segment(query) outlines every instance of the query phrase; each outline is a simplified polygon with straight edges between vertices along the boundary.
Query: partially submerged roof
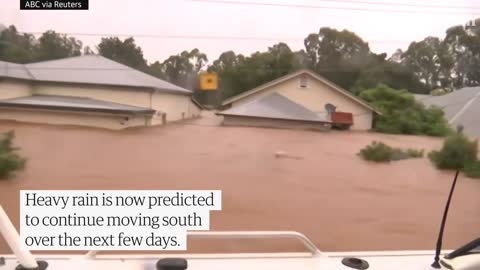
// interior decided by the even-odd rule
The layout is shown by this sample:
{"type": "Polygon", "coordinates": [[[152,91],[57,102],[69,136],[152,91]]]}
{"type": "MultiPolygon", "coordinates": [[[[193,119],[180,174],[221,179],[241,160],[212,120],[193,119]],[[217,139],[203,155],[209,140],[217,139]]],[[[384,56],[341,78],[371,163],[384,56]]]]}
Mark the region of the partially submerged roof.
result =
{"type": "Polygon", "coordinates": [[[19,79],[31,80],[32,77],[24,65],[2,61],[0,61],[0,77],[8,77],[12,78],[19,79]]]}
{"type": "Polygon", "coordinates": [[[467,87],[441,96],[421,95],[415,95],[415,99],[420,102],[421,102],[427,106],[437,106],[443,110],[446,118],[452,126],[463,126],[465,134],[475,136],[480,136],[480,87],[467,87]]]}
{"type": "Polygon", "coordinates": [[[252,117],[276,119],[295,120],[305,121],[326,122],[330,122],[323,116],[311,111],[304,107],[277,93],[272,94],[248,103],[239,105],[227,110],[217,113],[219,115],[252,117]]]}
{"type": "Polygon", "coordinates": [[[74,57],[22,65],[3,62],[3,68],[0,62],[0,77],[8,77],[43,82],[54,82],[73,83],[117,86],[147,88],[180,94],[192,94],[190,90],[180,87],[150,75],[98,55],[86,55],[82,56],[74,57]]]}
{"type": "Polygon", "coordinates": [[[253,94],[260,92],[278,84],[282,83],[293,78],[306,74],[310,76],[328,86],[335,91],[336,91],[343,95],[347,98],[379,114],[382,114],[371,105],[357,97],[352,94],[346,90],[317,74],[307,69],[303,69],[298,71],[284,76],[276,79],[272,81],[259,86],[251,90],[242,93],[238,95],[225,100],[222,104],[224,106],[247,97],[253,94]]]}
{"type": "Polygon", "coordinates": [[[138,115],[153,115],[156,111],[151,109],[123,104],[104,101],[86,97],[61,96],[45,95],[34,95],[30,96],[1,100],[0,101],[0,108],[11,108],[34,109],[56,110],[63,111],[95,112],[119,114],[138,115]]]}

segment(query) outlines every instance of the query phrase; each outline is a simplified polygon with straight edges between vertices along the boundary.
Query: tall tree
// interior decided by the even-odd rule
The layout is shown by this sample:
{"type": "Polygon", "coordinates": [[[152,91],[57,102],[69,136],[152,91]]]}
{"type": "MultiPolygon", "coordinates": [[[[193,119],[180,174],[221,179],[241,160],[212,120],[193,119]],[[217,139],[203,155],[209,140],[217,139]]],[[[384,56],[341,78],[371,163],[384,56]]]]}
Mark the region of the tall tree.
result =
{"type": "Polygon", "coordinates": [[[0,60],[11,62],[20,63],[27,63],[33,61],[34,57],[34,48],[36,41],[34,36],[29,34],[22,34],[18,32],[15,26],[12,25],[0,32],[0,60]]]}
{"type": "Polygon", "coordinates": [[[148,70],[147,62],[144,57],[141,47],[137,46],[133,37],[128,38],[123,41],[116,37],[110,37],[108,38],[102,38],[101,41],[97,47],[98,53],[103,56],[112,60],[123,64],[139,70],[146,71],[148,70]]]}
{"type": "Polygon", "coordinates": [[[372,66],[361,71],[357,81],[355,83],[352,88],[352,92],[357,93],[357,94],[364,90],[376,87],[381,84],[388,86],[394,89],[408,89],[411,93],[428,94],[429,90],[424,84],[420,82],[418,78],[411,70],[399,63],[391,61],[385,61],[383,62],[372,66]]]}
{"type": "Polygon", "coordinates": [[[162,63],[158,62],[158,61],[150,65],[150,73],[155,76],[165,79],[175,84],[192,90],[197,87],[197,78],[199,73],[205,65],[208,60],[207,55],[196,49],[189,51],[184,51],[176,55],[171,56],[162,63]]]}
{"type": "Polygon", "coordinates": [[[88,46],[86,46],[85,48],[84,46],[83,53],[85,55],[91,55],[96,53],[88,46]]]}
{"type": "Polygon", "coordinates": [[[428,37],[419,42],[412,42],[407,49],[402,55],[402,63],[416,74],[426,85],[430,89],[434,89],[441,86],[440,78],[442,69],[441,62],[445,55],[442,54],[442,43],[440,39],[436,37],[428,37]]]}
{"type": "Polygon", "coordinates": [[[306,52],[308,66],[312,69],[334,82],[347,89],[352,87],[360,74],[361,70],[370,64],[371,53],[368,44],[354,33],[346,30],[340,31],[329,28],[321,28],[318,34],[310,34],[304,41],[306,52]]]}
{"type": "Polygon", "coordinates": [[[237,55],[232,51],[225,52],[220,55],[219,59],[215,60],[209,68],[210,71],[216,71],[221,79],[220,84],[220,88],[223,98],[227,98],[253,88],[257,86],[285,75],[305,66],[305,52],[293,52],[286,43],[278,43],[268,48],[267,52],[256,52],[247,57],[241,55],[237,55]]]}
{"type": "Polygon", "coordinates": [[[38,40],[38,42],[35,46],[35,61],[41,61],[57,59],[81,55],[82,43],[81,41],[76,39],[73,37],[68,37],[65,35],[56,33],[55,31],[50,30],[42,34],[42,35],[38,40]]]}

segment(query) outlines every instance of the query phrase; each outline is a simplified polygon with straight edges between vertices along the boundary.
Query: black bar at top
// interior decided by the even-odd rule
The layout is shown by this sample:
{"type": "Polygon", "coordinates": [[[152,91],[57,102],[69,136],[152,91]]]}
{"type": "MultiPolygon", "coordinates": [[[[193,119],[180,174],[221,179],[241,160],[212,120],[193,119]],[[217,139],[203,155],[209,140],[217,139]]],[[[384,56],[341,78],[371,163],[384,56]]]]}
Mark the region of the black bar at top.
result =
{"type": "Polygon", "coordinates": [[[23,10],[88,10],[89,6],[89,0],[20,0],[20,9],[23,10]]]}

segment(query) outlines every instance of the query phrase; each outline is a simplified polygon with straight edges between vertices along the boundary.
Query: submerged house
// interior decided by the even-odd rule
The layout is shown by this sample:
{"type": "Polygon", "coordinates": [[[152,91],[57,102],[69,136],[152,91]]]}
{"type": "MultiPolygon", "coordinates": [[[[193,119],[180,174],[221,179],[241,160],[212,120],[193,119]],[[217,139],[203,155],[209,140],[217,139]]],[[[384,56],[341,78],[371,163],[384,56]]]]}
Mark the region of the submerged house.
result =
{"type": "Polygon", "coordinates": [[[223,125],[280,128],[319,129],[327,129],[332,127],[347,128],[354,130],[368,130],[372,128],[375,114],[380,114],[377,110],[367,103],[326,79],[311,71],[304,69],[277,79],[236,96],[230,98],[221,103],[224,110],[216,114],[224,116],[223,125]]]}
{"type": "Polygon", "coordinates": [[[111,129],[122,129],[127,127],[156,125],[199,116],[201,108],[192,98],[193,93],[189,90],[185,89],[98,55],[86,55],[82,56],[22,65],[0,61],[0,120],[11,120],[38,123],[76,125],[106,128],[111,129]]]}

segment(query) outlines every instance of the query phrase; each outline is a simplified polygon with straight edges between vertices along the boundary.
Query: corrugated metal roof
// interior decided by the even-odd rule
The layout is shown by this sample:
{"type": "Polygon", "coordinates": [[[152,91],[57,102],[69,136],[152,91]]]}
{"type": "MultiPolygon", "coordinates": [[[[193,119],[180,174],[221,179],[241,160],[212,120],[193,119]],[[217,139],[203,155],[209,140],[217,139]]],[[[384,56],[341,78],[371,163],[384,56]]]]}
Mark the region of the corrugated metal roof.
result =
{"type": "Polygon", "coordinates": [[[296,120],[307,121],[330,122],[325,117],[310,110],[301,105],[294,102],[279,94],[275,93],[245,104],[239,105],[219,113],[219,115],[229,115],[253,117],[270,118],[279,119],[296,120]]]}
{"type": "Polygon", "coordinates": [[[21,79],[31,80],[32,78],[25,66],[21,64],[12,63],[3,61],[0,61],[0,77],[7,77],[21,79]]]}
{"type": "Polygon", "coordinates": [[[11,70],[8,72],[0,72],[0,76],[19,78],[48,82],[55,82],[76,83],[106,85],[149,88],[183,94],[192,94],[190,90],[180,87],[129,67],[98,55],[86,55],[76,57],[47,61],[22,65],[18,65],[15,69],[18,74],[11,70]],[[23,76],[15,76],[19,74],[23,76]],[[22,75],[29,75],[28,77],[22,75]]]}
{"type": "Polygon", "coordinates": [[[0,103],[0,107],[44,108],[54,109],[95,111],[112,112],[121,112],[140,113],[153,114],[154,110],[146,108],[110,102],[84,97],[63,96],[43,95],[34,95],[30,96],[1,100],[0,103]]]}
{"type": "Polygon", "coordinates": [[[480,134],[480,87],[467,87],[442,96],[419,95],[415,95],[416,100],[428,106],[434,105],[441,108],[445,113],[445,117],[454,128],[460,125],[464,127],[465,134],[478,137],[480,134]]]}

